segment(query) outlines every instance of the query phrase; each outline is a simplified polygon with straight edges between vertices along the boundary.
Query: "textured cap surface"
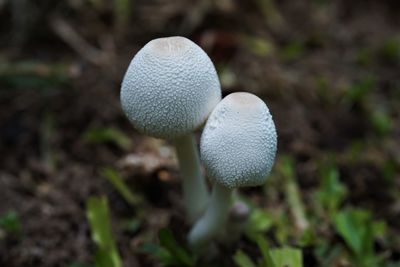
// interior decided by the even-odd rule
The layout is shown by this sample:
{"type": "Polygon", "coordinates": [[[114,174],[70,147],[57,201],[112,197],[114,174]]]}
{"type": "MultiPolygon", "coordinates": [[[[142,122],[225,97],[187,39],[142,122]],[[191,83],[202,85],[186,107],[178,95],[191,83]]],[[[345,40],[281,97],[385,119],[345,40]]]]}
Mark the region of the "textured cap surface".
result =
{"type": "Polygon", "coordinates": [[[209,177],[219,183],[230,188],[235,188],[245,186],[254,186],[263,184],[272,168],[275,158],[277,146],[277,136],[275,126],[268,108],[262,100],[253,94],[240,92],[231,94],[225,97],[215,108],[212,112],[207,122],[201,138],[201,158],[207,171],[209,177]]]}
{"type": "Polygon", "coordinates": [[[206,119],[212,110],[221,99],[220,85],[216,71],[210,59],[202,49],[187,38],[181,37],[167,37],[153,40],[146,44],[133,58],[123,80],[121,90],[121,99],[123,110],[136,129],[142,133],[155,137],[169,139],[175,138],[189,133],[201,125],[206,119]]]}

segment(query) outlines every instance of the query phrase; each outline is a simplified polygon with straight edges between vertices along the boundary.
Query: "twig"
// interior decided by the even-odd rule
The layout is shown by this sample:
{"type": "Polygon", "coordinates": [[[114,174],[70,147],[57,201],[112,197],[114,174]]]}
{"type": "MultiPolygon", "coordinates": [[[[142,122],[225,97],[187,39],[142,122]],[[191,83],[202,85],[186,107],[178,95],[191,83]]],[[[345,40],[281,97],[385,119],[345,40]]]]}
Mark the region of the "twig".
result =
{"type": "Polygon", "coordinates": [[[52,17],[50,22],[50,24],[54,32],[65,42],[74,50],[84,58],[90,62],[96,65],[102,65],[107,61],[108,57],[106,53],[96,48],[90,44],[85,40],[63,19],[59,17],[52,17]]]}

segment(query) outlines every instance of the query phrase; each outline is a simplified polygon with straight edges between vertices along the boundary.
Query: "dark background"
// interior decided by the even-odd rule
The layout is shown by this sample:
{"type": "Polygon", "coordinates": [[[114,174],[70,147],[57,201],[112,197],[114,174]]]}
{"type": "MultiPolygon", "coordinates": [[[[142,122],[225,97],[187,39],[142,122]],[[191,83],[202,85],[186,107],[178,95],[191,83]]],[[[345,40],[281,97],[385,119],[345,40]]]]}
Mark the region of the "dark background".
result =
{"type": "MultiPolygon", "coordinates": [[[[0,266],[79,266],[74,264],[92,264],[94,248],[85,214],[85,201],[91,195],[106,195],[109,199],[115,237],[125,266],[159,266],[158,260],[139,250],[143,243],[156,241],[156,232],[167,226],[183,245],[189,227],[183,216],[178,169],[169,142],[156,140],[137,134],[122,113],[119,100],[120,83],[131,58],[146,43],[153,38],[176,35],[186,36],[201,46],[215,63],[221,82],[223,95],[238,91],[252,92],[265,100],[274,118],[279,136],[278,159],[269,183],[263,188],[243,190],[243,195],[273,217],[284,213],[284,219],[264,232],[273,247],[285,245],[303,248],[305,266],[357,266],[352,259],[351,249],[330,217],[316,215],[318,200],[314,194],[321,186],[323,171],[328,167],[336,173],[346,193],[339,205],[342,210],[350,207],[365,210],[374,220],[382,222],[386,227],[385,233],[373,239],[373,252],[383,257],[382,265],[400,260],[400,2],[393,0],[340,1],[206,0],[191,1],[183,0],[75,0],[63,1],[0,0],[0,266]],[[281,167],[291,161],[297,187],[309,220],[309,227],[317,237],[314,242],[302,244],[301,234],[304,229],[296,223],[281,177],[281,167]],[[115,169],[135,193],[144,199],[144,204],[134,208],[128,205],[103,176],[106,167],[115,169]],[[317,252],[325,245],[327,254],[340,248],[329,263],[323,262],[329,257],[317,252]],[[132,230],[123,227],[125,220],[133,220],[139,226],[132,230]],[[283,223],[287,234],[282,238],[276,232],[283,223]],[[11,216],[11,223],[3,223],[11,216]]],[[[217,266],[233,266],[231,258],[238,247],[255,259],[259,256],[256,245],[243,236],[235,245],[221,250],[217,266]]]]}

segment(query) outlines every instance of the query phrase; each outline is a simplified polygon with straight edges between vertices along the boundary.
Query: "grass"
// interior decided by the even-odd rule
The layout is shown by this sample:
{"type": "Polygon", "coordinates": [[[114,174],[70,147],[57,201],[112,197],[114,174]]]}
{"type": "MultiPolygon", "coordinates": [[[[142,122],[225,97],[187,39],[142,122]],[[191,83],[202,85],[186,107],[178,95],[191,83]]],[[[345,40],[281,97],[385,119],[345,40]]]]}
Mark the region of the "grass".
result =
{"type": "MultiPolygon", "coordinates": [[[[388,234],[385,222],[374,219],[374,215],[370,211],[349,205],[344,202],[349,192],[346,185],[341,182],[339,169],[332,163],[322,164],[319,169],[320,184],[313,194],[313,209],[307,209],[302,198],[301,190],[296,180],[295,169],[296,163],[290,156],[284,156],[279,158],[273,178],[279,178],[280,182],[276,188],[286,196],[287,204],[287,210],[291,211],[289,216],[283,209],[279,212],[252,204],[250,199],[242,198],[253,208],[244,234],[258,249],[260,256],[255,256],[242,249],[238,249],[232,257],[232,261],[239,267],[300,267],[304,266],[302,247],[313,247],[313,255],[319,262],[319,266],[334,266],[339,261],[349,261],[352,266],[365,267],[381,266],[388,267],[398,266],[396,262],[385,262],[385,255],[376,252],[374,248],[377,240],[384,240],[388,234]],[[325,228],[341,237],[340,242],[332,242],[332,236],[322,234],[325,228]],[[269,243],[276,243],[277,240],[280,245],[270,246],[269,243]]],[[[102,267],[106,263],[113,267],[119,267],[121,263],[115,241],[112,236],[110,222],[110,217],[106,198],[89,198],[87,208],[88,217],[92,231],[92,237],[98,249],[95,258],[95,266],[102,267]]],[[[158,234],[158,240],[149,240],[143,243],[140,248],[140,253],[148,255],[164,266],[203,266],[202,257],[192,252],[186,243],[178,242],[173,233],[168,229],[161,229],[158,234]]],[[[111,182],[122,197],[129,202],[134,195],[125,185],[121,186],[122,181],[117,172],[111,169],[106,169],[102,174],[118,181],[111,182]]],[[[134,218],[120,227],[132,228],[134,233],[141,225],[134,218]]],[[[220,265],[218,257],[211,262],[209,266],[220,265]]]]}
{"type": "Polygon", "coordinates": [[[90,226],[92,239],[96,245],[97,248],[95,256],[95,267],[122,267],[122,263],[117,248],[116,242],[113,236],[111,226],[108,202],[107,198],[103,197],[92,197],[88,199],[86,206],[87,206],[87,216],[90,226]]]}

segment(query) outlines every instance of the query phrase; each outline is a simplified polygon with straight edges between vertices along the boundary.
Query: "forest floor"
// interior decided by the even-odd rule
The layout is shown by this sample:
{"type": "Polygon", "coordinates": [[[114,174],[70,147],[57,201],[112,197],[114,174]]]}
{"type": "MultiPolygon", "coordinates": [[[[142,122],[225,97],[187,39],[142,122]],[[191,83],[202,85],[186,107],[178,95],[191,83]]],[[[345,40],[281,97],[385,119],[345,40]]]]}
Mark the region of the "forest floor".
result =
{"type": "Polygon", "coordinates": [[[143,244],[156,243],[159,229],[168,228],[183,247],[190,226],[184,219],[179,172],[171,143],[142,136],[136,132],[122,113],[119,98],[120,83],[131,58],[147,41],[161,36],[184,35],[200,45],[209,55],[217,67],[224,96],[232,92],[245,91],[257,94],[268,104],[277,128],[279,145],[276,164],[266,186],[241,191],[243,198],[253,203],[256,216],[252,216],[248,231],[233,245],[219,245],[219,255],[205,266],[234,266],[233,256],[239,248],[255,261],[261,255],[248,233],[254,231],[265,236],[272,247],[290,246],[303,249],[304,266],[374,266],[359,259],[367,258],[379,266],[400,266],[400,16],[400,4],[396,1],[275,1],[269,0],[239,1],[124,1],[133,5],[129,8],[111,6],[111,1],[31,1],[18,7],[0,0],[0,266],[14,267],[29,266],[93,266],[95,246],[91,239],[85,204],[90,196],[108,196],[114,235],[124,266],[161,266],[160,259],[143,251],[143,244]],[[111,175],[119,175],[139,199],[138,204],[130,205],[106,178],[111,175]],[[290,196],[294,192],[300,193],[294,201],[290,196]]]}

